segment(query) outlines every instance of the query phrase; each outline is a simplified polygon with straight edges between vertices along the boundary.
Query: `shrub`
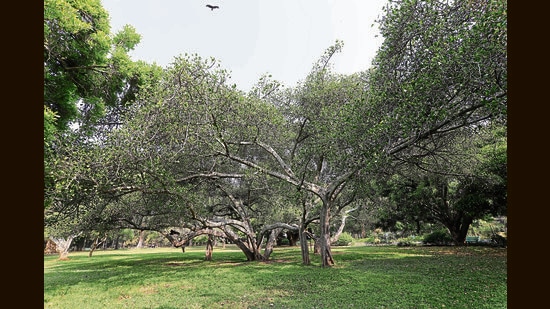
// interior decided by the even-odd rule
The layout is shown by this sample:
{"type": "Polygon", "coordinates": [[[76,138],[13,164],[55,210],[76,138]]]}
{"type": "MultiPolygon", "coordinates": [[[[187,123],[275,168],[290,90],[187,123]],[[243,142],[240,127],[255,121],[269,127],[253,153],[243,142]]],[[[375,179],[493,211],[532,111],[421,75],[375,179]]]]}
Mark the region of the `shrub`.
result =
{"type": "Polygon", "coordinates": [[[402,247],[414,246],[414,244],[412,242],[408,241],[399,241],[397,244],[397,246],[402,247]]]}
{"type": "Polygon", "coordinates": [[[446,230],[439,230],[431,233],[426,236],[425,237],[423,241],[424,244],[442,245],[446,245],[452,242],[452,238],[446,230]]]}
{"type": "Polygon", "coordinates": [[[283,238],[279,240],[278,239],[277,244],[279,246],[286,246],[290,244],[289,240],[287,238],[283,238]]]}
{"type": "Polygon", "coordinates": [[[353,238],[350,233],[346,232],[343,232],[338,239],[335,244],[337,246],[348,246],[352,244],[353,240],[353,238]]]}

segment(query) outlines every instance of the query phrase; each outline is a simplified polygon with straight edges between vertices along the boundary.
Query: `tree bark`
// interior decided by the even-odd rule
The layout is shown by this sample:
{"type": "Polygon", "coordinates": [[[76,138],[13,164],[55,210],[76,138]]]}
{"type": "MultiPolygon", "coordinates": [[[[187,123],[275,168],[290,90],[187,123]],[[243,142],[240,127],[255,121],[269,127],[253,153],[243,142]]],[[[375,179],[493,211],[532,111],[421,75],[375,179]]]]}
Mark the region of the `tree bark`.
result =
{"type": "Polygon", "coordinates": [[[337,242],[344,229],[346,224],[346,220],[349,215],[348,216],[348,213],[356,209],[352,209],[352,210],[345,211],[342,215],[342,217],[339,228],[338,229],[334,235],[330,238],[330,243],[332,244],[337,242]]]}
{"type": "Polygon", "coordinates": [[[457,214],[456,217],[450,220],[446,221],[446,226],[450,233],[454,244],[458,246],[464,245],[465,240],[470,226],[473,221],[472,217],[462,214],[457,214]]]}
{"type": "Polygon", "coordinates": [[[144,232],[146,231],[142,230],[139,230],[139,240],[137,246],[136,244],[136,248],[142,248],[143,246],[144,236],[144,232]]]}
{"type": "Polygon", "coordinates": [[[320,220],[320,237],[319,241],[320,247],[321,259],[322,267],[329,267],[335,264],[331,251],[330,238],[330,214],[328,205],[324,203],[321,209],[320,220]]]}
{"type": "Polygon", "coordinates": [[[308,234],[305,228],[306,227],[301,227],[299,232],[300,238],[301,253],[302,257],[302,261],[303,265],[310,265],[311,263],[309,255],[309,245],[308,234]]]}
{"type": "Polygon", "coordinates": [[[276,228],[272,230],[271,231],[265,247],[263,256],[265,260],[268,260],[273,250],[274,245],[275,245],[278,234],[284,229],[282,228],[276,228]]]}
{"type": "Polygon", "coordinates": [[[50,235],[50,240],[54,242],[56,246],[57,251],[59,254],[59,260],[68,260],[69,250],[71,244],[73,240],[77,235],[72,235],[65,238],[59,238],[51,237],[50,235]]]}
{"type": "Polygon", "coordinates": [[[56,244],[50,239],[48,239],[45,246],[44,253],[45,254],[53,254],[58,252],[57,249],[56,244]]]}
{"type": "Polygon", "coordinates": [[[206,246],[205,260],[208,261],[212,261],[213,243],[213,237],[212,235],[208,235],[208,238],[206,246]]]}
{"type": "Polygon", "coordinates": [[[95,239],[91,246],[90,251],[88,256],[91,257],[92,257],[93,253],[99,246],[100,245],[106,241],[107,237],[106,234],[103,239],[100,240],[99,236],[95,239]]]}

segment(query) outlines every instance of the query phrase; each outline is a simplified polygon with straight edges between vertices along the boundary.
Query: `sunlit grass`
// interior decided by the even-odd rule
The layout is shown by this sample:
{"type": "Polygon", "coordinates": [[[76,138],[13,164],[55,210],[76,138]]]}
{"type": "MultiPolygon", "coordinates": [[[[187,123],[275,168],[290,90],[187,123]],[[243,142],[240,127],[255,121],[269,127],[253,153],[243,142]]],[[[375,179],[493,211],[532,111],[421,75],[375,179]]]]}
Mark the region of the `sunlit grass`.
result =
{"type": "Polygon", "coordinates": [[[247,262],[243,254],[235,248],[229,246],[225,249],[215,248],[212,262],[204,261],[204,248],[187,248],[185,254],[179,249],[169,248],[98,251],[89,259],[87,252],[71,253],[69,261],[59,261],[56,256],[44,256],[44,308],[446,308],[506,308],[507,292],[507,272],[506,249],[475,247],[337,247],[332,249],[337,265],[331,268],[321,268],[319,256],[311,254],[312,266],[302,266],[299,248],[276,248],[269,262],[247,262]]]}

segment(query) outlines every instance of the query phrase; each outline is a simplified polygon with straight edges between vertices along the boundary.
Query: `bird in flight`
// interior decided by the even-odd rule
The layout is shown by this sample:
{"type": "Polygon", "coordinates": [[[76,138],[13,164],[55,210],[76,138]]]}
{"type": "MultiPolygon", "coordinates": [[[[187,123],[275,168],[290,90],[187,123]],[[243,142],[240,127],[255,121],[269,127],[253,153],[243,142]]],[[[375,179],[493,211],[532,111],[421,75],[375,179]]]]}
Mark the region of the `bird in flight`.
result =
{"type": "Polygon", "coordinates": [[[218,9],[219,9],[219,6],[207,4],[206,7],[210,8],[211,10],[218,9]]]}

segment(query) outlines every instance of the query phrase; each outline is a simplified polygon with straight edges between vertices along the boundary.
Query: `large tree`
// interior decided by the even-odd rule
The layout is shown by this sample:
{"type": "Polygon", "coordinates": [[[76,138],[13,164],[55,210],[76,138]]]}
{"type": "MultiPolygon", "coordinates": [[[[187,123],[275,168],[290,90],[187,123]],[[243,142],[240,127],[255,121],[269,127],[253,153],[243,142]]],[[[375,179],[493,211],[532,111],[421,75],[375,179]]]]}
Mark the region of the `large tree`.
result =
{"type": "Polygon", "coordinates": [[[459,245],[463,244],[471,223],[488,215],[507,215],[507,152],[506,131],[503,126],[463,130],[452,139],[450,143],[438,152],[424,157],[420,160],[413,160],[399,166],[396,173],[384,181],[382,187],[388,202],[385,206],[385,216],[381,218],[387,227],[391,227],[397,221],[420,224],[430,222],[436,222],[447,228],[455,244],[459,245]]]}
{"type": "Polygon", "coordinates": [[[443,135],[457,128],[492,120],[505,121],[507,104],[507,10],[506,1],[496,0],[468,1],[429,1],[404,0],[390,2],[380,23],[381,32],[385,39],[375,59],[370,81],[372,102],[377,105],[376,110],[387,113],[380,121],[385,123],[378,128],[385,130],[389,143],[385,146],[386,152],[393,154],[404,153],[405,149],[417,150],[424,145],[417,143],[423,140],[428,141],[434,137],[443,135]]]}
{"type": "Polygon", "coordinates": [[[137,94],[142,88],[156,80],[160,71],[160,67],[139,61],[135,62],[131,60],[128,54],[139,42],[141,37],[136,33],[134,28],[128,25],[115,34],[110,33],[109,17],[99,0],[76,1],[72,0],[45,0],[44,5],[44,201],[44,217],[47,230],[58,239],[70,239],[65,237],[67,233],[79,233],[74,227],[68,228],[67,224],[75,225],[78,217],[82,217],[82,209],[87,209],[95,198],[88,189],[91,184],[83,182],[80,176],[85,168],[90,168],[89,159],[85,159],[84,154],[90,149],[90,141],[98,139],[97,130],[98,126],[111,127],[119,123],[124,110],[135,99],[137,94]]]}
{"type": "Polygon", "coordinates": [[[139,61],[131,61],[128,53],[140,42],[141,37],[132,26],[126,25],[116,34],[111,33],[108,14],[99,0],[76,1],[72,0],[44,0],[44,107],[45,119],[48,125],[54,125],[59,129],[66,129],[71,122],[79,119],[96,120],[105,114],[106,109],[123,105],[133,100],[140,86],[147,82],[147,75],[144,71],[154,69],[154,67],[139,61]]]}
{"type": "MultiPolygon", "coordinates": [[[[344,214],[357,197],[357,190],[374,178],[393,162],[425,157],[447,139],[447,135],[460,128],[504,117],[506,104],[506,47],[505,29],[486,25],[500,23],[503,9],[490,3],[436,2],[397,1],[390,5],[382,22],[382,33],[386,38],[371,71],[348,75],[331,73],[330,60],[342,47],[341,41],[330,47],[314,66],[310,74],[295,89],[285,90],[276,84],[264,79],[255,93],[245,95],[228,83],[228,74],[217,66],[216,61],[198,57],[180,57],[164,72],[163,79],[151,87],[128,114],[123,126],[99,144],[97,149],[112,149],[103,159],[101,175],[92,169],[100,181],[93,187],[104,194],[121,195],[138,192],[150,194],[175,194],[181,190],[185,195],[195,179],[219,180],[240,179],[256,174],[285,183],[296,191],[296,201],[304,201],[298,229],[304,240],[307,226],[318,214],[321,261],[324,267],[335,264],[331,251],[331,221],[338,213],[344,214]],[[460,62],[472,60],[469,54],[476,54],[475,62],[460,62]],[[425,49],[433,53],[427,58],[425,49]]],[[[229,221],[200,219],[192,213],[208,204],[190,203],[183,208],[195,222],[209,223],[212,230],[223,231],[229,221]]],[[[234,205],[240,203],[235,192],[224,187],[234,205]]]]}

